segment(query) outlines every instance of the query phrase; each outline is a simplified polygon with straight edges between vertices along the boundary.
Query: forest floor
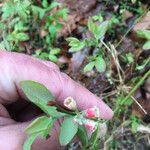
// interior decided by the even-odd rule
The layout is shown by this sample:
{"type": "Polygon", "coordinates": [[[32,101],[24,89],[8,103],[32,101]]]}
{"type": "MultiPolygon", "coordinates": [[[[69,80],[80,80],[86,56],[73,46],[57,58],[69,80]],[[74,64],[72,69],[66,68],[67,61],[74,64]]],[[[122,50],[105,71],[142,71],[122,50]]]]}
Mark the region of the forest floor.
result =
{"type": "MultiPolygon", "coordinates": [[[[108,129],[106,135],[100,141],[100,149],[119,150],[150,150],[150,83],[150,8],[150,2],[145,0],[121,0],[123,1],[116,0],[112,1],[106,0],[56,0],[63,5],[63,7],[69,9],[66,21],[59,19],[52,22],[59,26],[56,21],[61,21],[62,28],[58,30],[56,28],[57,37],[52,43],[50,47],[53,47],[53,52],[48,49],[48,43],[50,39],[47,35],[47,30],[45,24],[48,24],[44,16],[41,20],[35,17],[34,19],[30,18],[31,23],[27,23],[31,29],[23,30],[24,33],[29,35],[30,39],[19,41],[13,41],[11,35],[12,29],[10,30],[8,39],[1,39],[0,47],[8,50],[9,48],[19,52],[28,54],[43,59],[54,61],[60,68],[64,72],[95,94],[103,99],[114,111],[114,116],[112,120],[107,122],[108,129]],[[96,45],[92,38],[91,32],[94,32],[101,23],[109,20],[109,26],[100,41],[100,45],[96,45]],[[82,46],[84,40],[89,40],[89,45],[82,46]],[[96,66],[96,62],[100,63],[100,68],[96,66]],[[89,23],[89,18],[92,18],[93,22],[89,23]],[[65,40],[69,37],[74,37],[75,39],[71,39],[65,40]],[[7,43],[12,42],[11,46],[7,43]],[[78,43],[73,43],[74,40],[78,43]],[[75,44],[77,44],[77,49],[75,44]]],[[[39,0],[34,3],[40,7],[42,2],[39,0]]],[[[1,31],[2,35],[8,35],[8,28],[5,33],[1,31]]],[[[51,11],[57,12],[60,9],[60,7],[51,11]]],[[[55,33],[49,29],[50,34],[55,33]]],[[[75,149],[80,149],[77,144],[75,149]]],[[[105,30],[105,26],[103,26],[101,30],[105,30]]],[[[48,13],[44,15],[48,17],[48,13]]],[[[56,35],[52,35],[51,39],[56,35]]],[[[67,149],[72,149],[71,146],[67,149]]],[[[61,15],[66,13],[64,11],[61,15]]]]}

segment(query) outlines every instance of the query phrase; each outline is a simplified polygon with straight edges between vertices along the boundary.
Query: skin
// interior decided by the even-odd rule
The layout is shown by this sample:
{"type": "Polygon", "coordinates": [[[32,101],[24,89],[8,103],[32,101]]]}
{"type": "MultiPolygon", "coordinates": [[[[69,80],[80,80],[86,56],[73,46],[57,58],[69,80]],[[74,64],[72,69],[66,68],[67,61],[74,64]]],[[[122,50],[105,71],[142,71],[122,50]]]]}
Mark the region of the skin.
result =
{"type": "MultiPolygon", "coordinates": [[[[67,75],[59,71],[59,68],[54,64],[50,62],[40,60],[27,55],[9,52],[4,51],[0,51],[0,149],[11,150],[22,150],[22,146],[27,137],[24,130],[33,118],[34,118],[41,113],[35,106],[27,104],[27,100],[20,87],[20,81],[25,80],[33,80],[41,83],[45,85],[53,94],[56,98],[58,103],[63,106],[63,102],[66,97],[71,96],[77,101],[78,109],[83,110],[89,108],[95,105],[99,107],[101,116],[99,117],[106,119],[111,119],[113,115],[112,110],[100,99],[94,95],[89,91],[74,81],[67,75]],[[16,121],[11,118],[13,112],[16,112],[16,117],[20,121],[16,121]]],[[[51,132],[51,137],[46,140],[41,139],[40,137],[33,143],[32,148],[34,150],[49,150],[53,149],[57,150],[61,149],[58,141],[59,127],[60,123],[56,122],[52,131],[51,132]]]]}

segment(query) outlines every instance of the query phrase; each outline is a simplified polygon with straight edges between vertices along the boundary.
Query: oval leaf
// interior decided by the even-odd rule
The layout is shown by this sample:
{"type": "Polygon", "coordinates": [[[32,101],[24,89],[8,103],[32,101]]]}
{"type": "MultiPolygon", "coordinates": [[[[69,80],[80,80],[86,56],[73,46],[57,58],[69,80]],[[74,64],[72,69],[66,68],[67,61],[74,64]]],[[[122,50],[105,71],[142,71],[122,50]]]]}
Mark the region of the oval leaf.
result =
{"type": "Polygon", "coordinates": [[[54,98],[49,90],[43,85],[34,81],[26,80],[28,81],[22,81],[20,82],[21,86],[22,89],[25,94],[30,101],[34,103],[39,103],[39,102],[44,105],[46,104],[47,106],[48,101],[50,101],[54,100],[54,98]]]}
{"type": "Polygon", "coordinates": [[[88,144],[88,137],[87,132],[84,126],[78,126],[78,130],[77,134],[79,138],[82,143],[83,146],[87,146],[88,144]]]}
{"type": "Polygon", "coordinates": [[[144,43],[146,44],[143,45],[143,49],[146,50],[150,49],[150,40],[144,43]]]}
{"type": "Polygon", "coordinates": [[[101,72],[105,72],[106,68],[106,64],[103,58],[100,56],[99,58],[98,56],[95,62],[95,66],[98,72],[103,73],[101,72]]]}
{"type": "Polygon", "coordinates": [[[49,125],[50,123],[51,125],[52,120],[53,122],[52,118],[49,118],[45,116],[41,116],[43,117],[39,117],[32,122],[26,129],[25,131],[29,134],[40,133],[45,131],[45,129],[46,131],[49,125]]]}
{"type": "Polygon", "coordinates": [[[57,62],[58,60],[58,59],[55,55],[49,54],[49,59],[53,62],[57,62]]]}
{"type": "Polygon", "coordinates": [[[31,146],[35,139],[38,137],[39,133],[34,133],[36,134],[32,134],[25,142],[23,146],[23,150],[31,150],[31,146]]]}
{"type": "Polygon", "coordinates": [[[109,22],[110,21],[105,21],[101,23],[98,27],[98,32],[96,32],[95,37],[97,39],[102,39],[100,38],[104,37],[105,33],[106,34],[108,28],[109,22]]]}
{"type": "Polygon", "coordinates": [[[92,70],[95,64],[95,62],[91,62],[89,63],[85,66],[83,71],[86,72],[88,72],[92,70]]]}
{"type": "Polygon", "coordinates": [[[144,38],[150,40],[150,31],[148,30],[140,30],[140,29],[136,31],[137,35],[142,38],[144,38]]]}
{"type": "Polygon", "coordinates": [[[88,21],[88,27],[89,31],[90,31],[95,35],[98,30],[98,26],[93,22],[92,18],[89,18],[88,21]]]}
{"type": "Polygon", "coordinates": [[[68,144],[69,144],[69,142],[73,139],[76,134],[78,130],[78,125],[77,124],[73,122],[73,117],[69,117],[71,118],[65,118],[65,119],[62,124],[60,131],[60,133],[59,140],[61,145],[64,146],[68,144]]]}

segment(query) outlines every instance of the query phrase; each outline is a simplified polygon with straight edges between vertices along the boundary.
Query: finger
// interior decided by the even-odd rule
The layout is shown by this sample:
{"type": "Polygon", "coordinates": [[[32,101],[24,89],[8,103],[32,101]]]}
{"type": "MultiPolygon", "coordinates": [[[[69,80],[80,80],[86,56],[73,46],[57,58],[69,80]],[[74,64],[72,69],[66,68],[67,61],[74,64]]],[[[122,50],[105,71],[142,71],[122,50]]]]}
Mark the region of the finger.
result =
{"type": "Polygon", "coordinates": [[[57,95],[58,92],[55,93],[56,90],[52,90],[56,88],[56,85],[53,85],[53,80],[57,73],[55,72],[59,72],[53,64],[52,67],[50,62],[48,65],[48,63],[26,55],[14,53],[10,53],[5,51],[1,51],[0,54],[0,65],[1,63],[0,69],[1,73],[0,74],[0,98],[1,96],[0,103],[2,104],[11,103],[15,101],[19,98],[19,94],[23,95],[20,92],[19,82],[22,80],[33,80],[38,81],[46,85],[46,81],[50,83],[48,84],[51,88],[54,95],[57,95]],[[52,75],[53,77],[49,76],[52,75]],[[57,71],[54,70],[56,69],[57,71]]]}
{"type": "Polygon", "coordinates": [[[78,107],[80,110],[84,110],[91,107],[95,106],[99,107],[100,113],[100,118],[107,119],[111,119],[113,115],[113,113],[111,109],[99,98],[93,94],[88,90],[76,82],[71,79],[70,77],[63,73],[62,74],[62,80],[63,88],[62,92],[59,96],[60,101],[62,99],[64,100],[66,97],[71,96],[75,99],[78,105],[78,107]]]}
{"type": "Polygon", "coordinates": [[[16,123],[13,119],[2,117],[0,117],[0,127],[10,125],[11,124],[15,124],[16,123]]]}
{"type": "Polygon", "coordinates": [[[5,107],[1,104],[0,105],[0,117],[2,117],[9,118],[10,116],[8,112],[5,107]]]}
{"type": "Polygon", "coordinates": [[[98,106],[100,110],[101,118],[110,119],[111,119],[113,114],[111,109],[100,99],[94,95],[89,91],[74,81],[66,75],[64,73],[60,73],[58,70],[54,70],[40,62],[30,57],[25,55],[21,55],[16,53],[0,52],[0,70],[3,70],[3,77],[0,73],[0,93],[2,98],[4,99],[3,103],[6,102],[11,102],[16,100],[19,96],[19,95],[24,96],[20,88],[19,82],[23,80],[33,80],[41,83],[45,85],[53,94],[58,100],[63,105],[63,101],[66,97],[71,96],[77,101],[79,109],[86,109],[93,106],[98,106]]]}
{"type": "Polygon", "coordinates": [[[59,67],[55,64],[49,61],[42,60],[35,58],[31,57],[37,61],[39,61],[48,67],[55,70],[59,70],[59,67]]]}
{"type": "MultiPolygon", "coordinates": [[[[25,123],[19,123],[11,125],[4,126],[0,128],[0,149],[5,150],[21,150],[26,139],[27,139],[28,135],[25,134],[25,129],[29,124],[29,122],[25,123]]],[[[39,136],[35,141],[32,146],[32,150],[42,150],[40,149],[47,150],[60,150],[60,146],[58,141],[59,125],[58,123],[55,123],[53,128],[50,133],[51,137],[46,140],[47,139],[43,139],[39,136]]]]}

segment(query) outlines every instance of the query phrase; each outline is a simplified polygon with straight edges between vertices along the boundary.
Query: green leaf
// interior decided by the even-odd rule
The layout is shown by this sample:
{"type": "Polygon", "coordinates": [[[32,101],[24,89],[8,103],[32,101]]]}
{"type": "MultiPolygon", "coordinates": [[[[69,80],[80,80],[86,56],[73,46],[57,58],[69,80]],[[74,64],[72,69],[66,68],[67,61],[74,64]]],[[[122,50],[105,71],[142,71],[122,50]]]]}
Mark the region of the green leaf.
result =
{"type": "Polygon", "coordinates": [[[63,21],[67,21],[68,17],[69,9],[68,8],[65,8],[61,9],[57,11],[60,15],[60,19],[61,17],[65,20],[63,21]]]}
{"type": "Polygon", "coordinates": [[[48,115],[49,115],[54,118],[59,118],[66,115],[67,114],[63,113],[57,111],[55,106],[47,106],[47,104],[49,101],[53,101],[54,99],[54,98],[50,92],[49,93],[48,89],[41,84],[33,81],[22,81],[21,83],[21,87],[23,90],[25,94],[30,100],[32,102],[35,104],[48,115]]]}
{"type": "Polygon", "coordinates": [[[45,8],[49,7],[48,6],[48,4],[47,0],[43,0],[42,2],[42,6],[45,8]]]}
{"type": "Polygon", "coordinates": [[[105,72],[106,68],[106,64],[104,59],[100,56],[98,57],[97,57],[95,62],[95,66],[98,72],[103,73],[101,72],[105,72]]]}
{"type": "Polygon", "coordinates": [[[98,21],[102,22],[103,21],[103,17],[101,13],[99,13],[99,14],[92,17],[92,18],[94,21],[98,21]]]}
{"type": "Polygon", "coordinates": [[[137,30],[136,32],[139,37],[144,38],[150,40],[150,30],[137,30]]]}
{"type": "Polygon", "coordinates": [[[68,43],[69,41],[69,45],[71,48],[70,47],[69,52],[76,52],[80,50],[85,47],[85,42],[84,41],[80,41],[76,38],[72,37],[70,37],[66,39],[67,41],[68,43]]]}
{"type": "Polygon", "coordinates": [[[37,57],[44,60],[48,60],[49,58],[49,54],[46,52],[41,52],[39,56],[37,57]]]}
{"type": "Polygon", "coordinates": [[[91,31],[96,39],[98,40],[102,38],[102,36],[103,38],[108,28],[109,22],[110,21],[105,21],[100,24],[99,26],[94,23],[92,19],[93,18],[89,18],[88,23],[88,27],[89,31],[91,31]]]}
{"type": "Polygon", "coordinates": [[[92,146],[92,149],[98,149],[96,148],[97,146],[98,136],[100,131],[99,124],[98,124],[97,128],[92,135],[90,139],[90,142],[92,146]]]}
{"type": "Polygon", "coordinates": [[[35,55],[38,56],[42,53],[42,50],[40,49],[35,51],[35,55]]]}
{"type": "Polygon", "coordinates": [[[45,13],[45,9],[43,9],[37,6],[32,5],[32,7],[31,5],[32,11],[35,16],[39,15],[39,18],[42,19],[44,17],[45,13]]]}
{"type": "Polygon", "coordinates": [[[76,134],[78,130],[78,126],[75,122],[74,124],[73,117],[68,117],[70,118],[65,118],[63,122],[61,127],[60,132],[59,140],[61,145],[64,146],[68,144],[69,144],[69,142],[73,139],[76,134]]]}
{"type": "Polygon", "coordinates": [[[107,21],[102,22],[98,27],[98,30],[95,34],[95,38],[98,39],[99,39],[103,38],[106,33],[106,32],[108,28],[109,22],[107,21]]]}
{"type": "Polygon", "coordinates": [[[0,30],[4,30],[6,26],[4,26],[6,25],[0,22],[0,30]]]}
{"type": "Polygon", "coordinates": [[[136,134],[137,130],[138,125],[139,127],[140,121],[136,116],[132,115],[130,117],[131,125],[131,129],[134,134],[135,132],[136,134]]]}
{"type": "Polygon", "coordinates": [[[66,39],[67,42],[71,42],[68,44],[72,44],[70,46],[77,44],[80,42],[77,38],[71,37],[70,37],[66,39]]]}
{"type": "Polygon", "coordinates": [[[23,150],[31,150],[31,146],[35,139],[38,137],[39,133],[34,133],[36,134],[32,134],[29,138],[28,137],[23,146],[23,150]]]}
{"type": "Polygon", "coordinates": [[[86,147],[88,144],[88,137],[87,132],[84,126],[78,126],[78,130],[77,135],[82,143],[82,145],[86,147]]]}
{"type": "Polygon", "coordinates": [[[132,64],[134,61],[134,56],[131,52],[129,53],[128,53],[124,56],[126,56],[125,59],[128,64],[132,64]]]}
{"type": "Polygon", "coordinates": [[[22,33],[17,33],[15,37],[18,41],[24,41],[29,40],[29,36],[25,33],[21,32],[22,33]]]}
{"type": "Polygon", "coordinates": [[[91,62],[89,63],[85,66],[83,71],[86,72],[88,72],[92,70],[95,64],[95,62],[91,62]]]}
{"type": "Polygon", "coordinates": [[[4,50],[5,48],[5,42],[3,41],[1,42],[0,43],[0,49],[4,50]]]}
{"type": "Polygon", "coordinates": [[[85,44],[83,42],[79,42],[81,43],[77,46],[71,47],[69,50],[69,52],[75,52],[79,51],[85,47],[85,44]]]}
{"type": "Polygon", "coordinates": [[[148,42],[147,40],[143,46],[143,49],[146,50],[150,49],[150,40],[148,42]]]}
{"type": "Polygon", "coordinates": [[[54,62],[57,62],[58,60],[58,59],[55,55],[49,54],[49,59],[54,62]]]}
{"type": "Polygon", "coordinates": [[[89,31],[90,31],[95,35],[96,34],[98,30],[98,26],[93,22],[92,18],[89,18],[88,21],[88,27],[89,31]]]}
{"type": "Polygon", "coordinates": [[[137,128],[139,125],[139,123],[135,121],[133,121],[131,125],[132,132],[135,133],[137,132],[137,128]]]}
{"type": "Polygon", "coordinates": [[[44,131],[43,132],[43,137],[46,138],[48,137],[53,126],[54,120],[51,118],[50,117],[51,121],[50,120],[49,124],[46,130],[44,131]]]}
{"type": "Polygon", "coordinates": [[[59,118],[64,116],[67,114],[57,111],[57,107],[53,106],[42,105],[40,104],[41,105],[38,104],[39,107],[48,115],[49,115],[54,118],[59,118]]]}
{"type": "Polygon", "coordinates": [[[40,133],[44,132],[46,129],[47,131],[47,129],[50,123],[51,124],[53,122],[52,118],[49,118],[45,116],[40,116],[42,117],[39,117],[36,119],[27,127],[25,131],[29,134],[40,133]]]}
{"type": "Polygon", "coordinates": [[[43,85],[34,81],[28,80],[26,81],[21,81],[20,84],[23,91],[27,97],[30,101],[37,104],[38,103],[40,103],[44,105],[47,105],[48,101],[54,101],[54,98],[49,90],[43,85]]]}
{"type": "Polygon", "coordinates": [[[55,38],[57,33],[56,28],[54,25],[50,25],[52,26],[49,26],[49,29],[48,27],[50,35],[52,38],[53,40],[55,38]]]}
{"type": "Polygon", "coordinates": [[[44,105],[41,103],[34,103],[40,108],[42,108],[40,109],[48,115],[54,118],[58,118],[62,117],[66,115],[67,114],[59,112],[55,109],[58,109],[54,106],[50,106],[44,105]]]}
{"type": "Polygon", "coordinates": [[[47,8],[47,12],[48,11],[58,6],[60,4],[57,2],[52,2],[51,5],[47,8]]]}
{"type": "Polygon", "coordinates": [[[7,19],[10,15],[14,14],[15,10],[15,7],[13,7],[14,3],[13,5],[13,1],[9,1],[4,3],[3,2],[3,7],[1,9],[3,13],[2,12],[2,17],[3,19],[7,19]]]}
{"type": "Polygon", "coordinates": [[[59,54],[60,50],[59,48],[53,48],[51,49],[50,50],[50,54],[55,55],[59,54]]]}

